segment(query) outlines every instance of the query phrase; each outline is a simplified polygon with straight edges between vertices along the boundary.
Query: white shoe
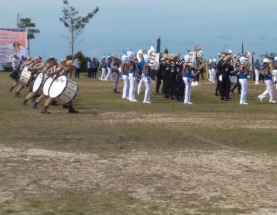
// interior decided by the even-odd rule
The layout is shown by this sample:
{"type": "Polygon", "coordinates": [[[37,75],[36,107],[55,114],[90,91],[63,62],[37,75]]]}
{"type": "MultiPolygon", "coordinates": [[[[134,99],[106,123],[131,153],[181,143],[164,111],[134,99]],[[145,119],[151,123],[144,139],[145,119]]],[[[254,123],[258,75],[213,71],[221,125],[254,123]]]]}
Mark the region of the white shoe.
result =
{"type": "Polygon", "coordinates": [[[245,103],[240,103],[240,105],[248,105],[248,103],[247,103],[243,102],[245,103]]]}
{"type": "Polygon", "coordinates": [[[276,101],[272,100],[270,100],[269,103],[276,103],[276,101]]]}
{"type": "Polygon", "coordinates": [[[132,102],[137,102],[137,99],[132,99],[134,100],[129,100],[132,102]]]}
{"type": "Polygon", "coordinates": [[[261,100],[259,101],[263,101],[263,98],[260,96],[257,97],[261,100]]]}
{"type": "Polygon", "coordinates": [[[191,102],[184,102],[184,104],[194,104],[191,102]]]}
{"type": "Polygon", "coordinates": [[[143,103],[151,104],[151,102],[149,101],[143,101],[143,103]]]}

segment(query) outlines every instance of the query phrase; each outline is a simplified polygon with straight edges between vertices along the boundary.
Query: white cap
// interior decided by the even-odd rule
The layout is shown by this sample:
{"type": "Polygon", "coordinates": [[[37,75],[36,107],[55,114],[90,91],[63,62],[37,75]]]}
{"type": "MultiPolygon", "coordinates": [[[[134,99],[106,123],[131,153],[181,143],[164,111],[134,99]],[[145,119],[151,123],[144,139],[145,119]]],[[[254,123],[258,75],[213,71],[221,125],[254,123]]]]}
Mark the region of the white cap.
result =
{"type": "Polygon", "coordinates": [[[212,63],[212,59],[209,59],[209,63],[212,63]]]}
{"type": "Polygon", "coordinates": [[[270,62],[268,58],[264,58],[266,59],[263,59],[263,63],[269,63],[270,62]]]}
{"type": "Polygon", "coordinates": [[[246,63],[247,59],[248,58],[242,57],[239,58],[240,64],[240,65],[244,65],[246,63]]]}
{"type": "Polygon", "coordinates": [[[190,58],[189,54],[188,54],[184,56],[184,59],[186,63],[188,63],[190,59],[190,58]]]}
{"type": "Polygon", "coordinates": [[[130,51],[127,51],[127,57],[130,59],[134,59],[135,55],[134,52],[130,51]]]}
{"type": "Polygon", "coordinates": [[[275,58],[274,56],[274,61],[277,61],[277,55],[275,58]]]}
{"type": "Polygon", "coordinates": [[[232,50],[228,50],[227,52],[231,54],[232,54],[232,50]]]}
{"type": "Polygon", "coordinates": [[[216,57],[215,59],[214,57],[213,62],[217,62],[216,57]]]}
{"type": "Polygon", "coordinates": [[[128,61],[128,57],[126,55],[122,55],[121,60],[123,63],[128,61]]]}

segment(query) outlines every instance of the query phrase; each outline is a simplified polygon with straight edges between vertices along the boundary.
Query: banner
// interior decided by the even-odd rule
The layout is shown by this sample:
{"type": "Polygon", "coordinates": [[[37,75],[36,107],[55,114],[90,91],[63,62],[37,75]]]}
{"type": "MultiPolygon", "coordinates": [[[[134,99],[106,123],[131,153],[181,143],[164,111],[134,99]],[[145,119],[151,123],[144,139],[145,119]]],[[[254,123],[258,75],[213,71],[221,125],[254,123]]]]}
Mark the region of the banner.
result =
{"type": "Polygon", "coordinates": [[[3,66],[7,66],[5,67],[11,66],[11,61],[15,54],[19,59],[23,56],[26,57],[27,53],[27,30],[25,29],[14,29],[0,28],[0,64],[3,66]]]}

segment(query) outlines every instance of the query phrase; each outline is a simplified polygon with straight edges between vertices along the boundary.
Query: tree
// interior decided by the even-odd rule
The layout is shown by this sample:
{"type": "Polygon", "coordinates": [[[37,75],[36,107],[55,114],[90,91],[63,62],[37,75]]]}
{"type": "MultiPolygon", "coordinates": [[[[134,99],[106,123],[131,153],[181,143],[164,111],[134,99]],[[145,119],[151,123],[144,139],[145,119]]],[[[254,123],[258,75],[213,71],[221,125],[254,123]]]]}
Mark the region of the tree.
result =
{"type": "Polygon", "coordinates": [[[167,48],[164,50],[164,54],[168,54],[169,52],[167,48]]]}
{"type": "Polygon", "coordinates": [[[35,22],[34,24],[30,18],[22,18],[19,23],[18,27],[20,28],[24,28],[27,29],[27,33],[28,49],[28,55],[30,55],[30,41],[31,39],[35,39],[35,34],[40,33],[40,30],[36,29],[35,30],[36,25],[35,22]]]}
{"type": "Polygon", "coordinates": [[[86,24],[88,24],[90,20],[99,10],[98,6],[93,12],[89,13],[85,16],[84,17],[78,16],[78,10],[77,12],[75,8],[69,6],[69,4],[68,0],[63,0],[63,4],[65,5],[63,8],[62,13],[63,11],[63,17],[59,19],[64,25],[67,30],[67,35],[61,35],[64,37],[68,40],[70,44],[71,54],[72,58],[74,56],[74,52],[75,48],[79,45],[79,43],[83,41],[84,40],[76,41],[79,37],[84,31],[86,24]]]}

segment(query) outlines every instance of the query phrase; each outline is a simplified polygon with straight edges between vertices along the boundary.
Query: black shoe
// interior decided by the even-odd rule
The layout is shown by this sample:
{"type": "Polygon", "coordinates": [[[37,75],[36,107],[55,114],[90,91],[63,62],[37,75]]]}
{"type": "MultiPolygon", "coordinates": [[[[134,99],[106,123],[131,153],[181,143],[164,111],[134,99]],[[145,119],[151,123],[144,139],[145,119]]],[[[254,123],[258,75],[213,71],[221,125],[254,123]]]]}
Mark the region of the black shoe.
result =
{"type": "Polygon", "coordinates": [[[240,93],[242,92],[238,91],[238,95],[242,94],[240,93]]]}
{"type": "Polygon", "coordinates": [[[216,92],[215,91],[215,96],[219,96],[220,95],[216,92]]]}
{"type": "Polygon", "coordinates": [[[79,111],[77,111],[73,108],[72,104],[70,107],[69,105],[69,109],[68,113],[79,113],[79,111]]]}
{"type": "Polygon", "coordinates": [[[20,95],[17,91],[15,94],[15,97],[19,97],[20,95]]]}
{"type": "Polygon", "coordinates": [[[231,99],[227,97],[226,98],[225,96],[224,101],[231,101],[231,99]]]}
{"type": "Polygon", "coordinates": [[[37,107],[38,103],[36,102],[34,102],[32,106],[33,109],[37,109],[37,107]]]}
{"type": "Polygon", "coordinates": [[[233,95],[234,93],[234,89],[231,89],[230,91],[233,95]]]}
{"type": "Polygon", "coordinates": [[[63,109],[68,109],[69,108],[68,105],[64,104],[66,105],[63,105],[63,109]]]}
{"type": "Polygon", "coordinates": [[[12,86],[9,90],[9,92],[13,92],[11,91],[15,88],[13,87],[12,86]]]}
{"type": "Polygon", "coordinates": [[[25,106],[28,101],[27,99],[24,99],[22,103],[22,105],[24,105],[25,106]]]}
{"type": "Polygon", "coordinates": [[[224,100],[223,96],[222,98],[221,96],[220,100],[224,100]]]}
{"type": "Polygon", "coordinates": [[[41,111],[42,114],[49,114],[51,113],[47,111],[47,107],[45,105],[41,111]]]}
{"type": "Polygon", "coordinates": [[[121,93],[115,89],[114,88],[114,93],[121,93]]]}
{"type": "Polygon", "coordinates": [[[167,99],[170,97],[167,95],[164,97],[167,99]]]}

